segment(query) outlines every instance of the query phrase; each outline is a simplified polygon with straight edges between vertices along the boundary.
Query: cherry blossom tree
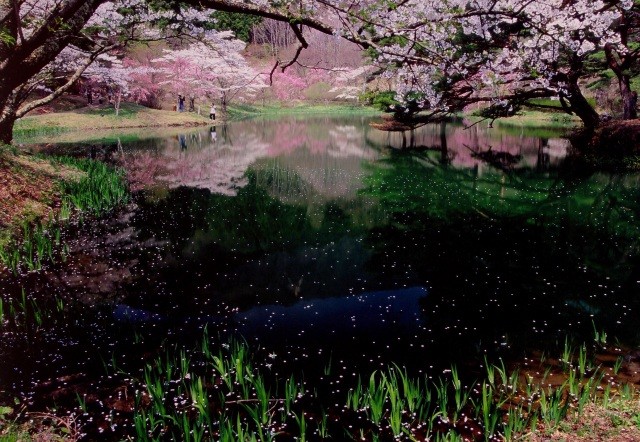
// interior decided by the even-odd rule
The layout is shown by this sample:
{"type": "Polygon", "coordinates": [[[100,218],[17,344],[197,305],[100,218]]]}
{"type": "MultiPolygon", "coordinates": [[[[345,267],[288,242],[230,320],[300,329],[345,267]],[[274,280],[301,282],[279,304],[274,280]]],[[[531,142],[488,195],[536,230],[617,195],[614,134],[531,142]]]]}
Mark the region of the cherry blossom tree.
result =
{"type": "MultiPolygon", "coordinates": [[[[599,115],[584,97],[580,84],[590,73],[584,64],[591,55],[607,48],[609,67],[623,66],[627,57],[631,63],[636,63],[638,54],[629,42],[638,29],[637,6],[633,0],[445,0],[364,1],[360,2],[319,0],[268,2],[263,0],[245,1],[225,1],[203,0],[202,4],[234,11],[242,10],[277,19],[286,16],[300,44],[300,51],[308,47],[303,25],[325,33],[339,35],[366,48],[389,77],[393,77],[399,104],[395,110],[396,118],[408,121],[427,121],[440,118],[471,103],[484,103],[486,117],[493,118],[511,115],[530,99],[552,97],[558,99],[565,111],[576,114],[588,127],[599,125],[599,115]]],[[[622,96],[633,97],[623,77],[621,91],[622,96]]]]}
{"type": "MultiPolygon", "coordinates": [[[[86,52],[84,66],[110,46],[136,37],[143,23],[155,23],[177,30],[188,28],[188,6],[198,13],[208,9],[251,14],[288,24],[299,45],[290,61],[278,60],[279,68],[291,67],[309,44],[305,35],[309,27],[326,34],[341,36],[367,50],[387,76],[393,78],[399,104],[394,115],[401,119],[437,119],[470,103],[486,103],[488,117],[508,116],[533,97],[555,97],[566,111],[578,115],[587,126],[597,126],[600,117],[582,94],[581,83],[589,73],[584,64],[593,53],[606,50],[608,64],[618,76],[627,118],[632,116],[633,92],[629,87],[627,66],[637,63],[636,37],[638,26],[636,1],[630,0],[365,0],[357,2],[346,0],[192,0],[153,2],[153,6],[142,0],[13,0],[0,3],[0,141],[10,141],[13,122],[26,111],[24,104],[34,87],[31,80],[70,46],[86,52]]],[[[56,98],[69,82],[51,90],[47,99],[56,98]]],[[[242,88],[231,85],[220,85],[221,90],[229,91],[242,88]]],[[[71,83],[82,73],[74,72],[68,78],[71,83]]]]}
{"type": "Polygon", "coordinates": [[[346,100],[357,101],[364,92],[366,87],[367,78],[375,69],[375,67],[370,65],[366,65],[356,68],[350,68],[346,67],[341,69],[337,69],[338,73],[333,80],[333,88],[329,91],[337,94],[335,98],[346,100]]]}
{"type": "Polygon", "coordinates": [[[271,83],[271,90],[276,98],[281,101],[288,101],[296,99],[302,99],[304,89],[309,85],[307,79],[301,76],[293,69],[289,69],[284,72],[280,71],[275,71],[269,80],[271,83]]]}
{"type": "MultiPolygon", "coordinates": [[[[614,47],[625,53],[624,43],[614,26],[634,5],[631,0],[617,1],[546,0],[541,2],[521,0],[450,0],[440,2],[404,1],[391,10],[368,8],[367,22],[375,24],[369,38],[377,52],[376,57],[396,79],[397,96],[403,104],[399,110],[409,117],[419,112],[432,119],[458,109],[469,103],[482,102],[489,106],[486,115],[491,118],[510,115],[529,99],[539,97],[557,97],[566,111],[578,115],[587,126],[598,126],[599,116],[582,94],[579,82],[586,77],[585,60],[593,53],[606,47],[614,47]]],[[[363,17],[354,23],[365,24],[363,17]]]]}
{"type": "Polygon", "coordinates": [[[154,64],[164,77],[163,84],[167,85],[176,93],[183,93],[187,91],[194,95],[210,100],[214,99],[219,100],[224,110],[231,100],[249,98],[254,96],[256,92],[262,88],[267,87],[260,73],[251,68],[241,53],[245,46],[244,42],[234,38],[230,32],[221,32],[208,37],[206,43],[199,43],[193,44],[186,48],[177,50],[166,50],[164,56],[154,60],[154,64]]]}
{"type": "Polygon", "coordinates": [[[130,81],[131,97],[136,103],[150,107],[160,109],[160,100],[164,92],[162,85],[160,85],[160,73],[154,68],[152,60],[156,59],[163,54],[162,50],[166,47],[162,42],[154,43],[137,44],[128,49],[122,64],[127,67],[145,68],[137,72],[134,72],[130,81]]]}
{"type": "Polygon", "coordinates": [[[640,21],[640,13],[634,1],[634,7],[627,6],[620,8],[620,16],[614,23],[614,29],[620,37],[620,44],[606,43],[604,47],[608,66],[616,75],[623,104],[623,119],[629,119],[637,118],[636,103],[637,105],[637,92],[631,90],[630,72],[633,68],[637,69],[637,63],[640,52],[640,45],[638,45],[638,32],[640,21]]]}
{"type": "Polygon", "coordinates": [[[119,113],[122,101],[125,96],[130,96],[134,101],[144,99],[152,92],[146,82],[146,78],[156,71],[152,68],[147,66],[136,66],[130,59],[121,60],[117,57],[105,54],[99,57],[97,61],[91,65],[85,70],[84,75],[89,78],[95,84],[102,84],[106,86],[117,116],[119,113]],[[138,80],[142,77],[143,81],[138,80]]]}
{"type": "Polygon", "coordinates": [[[207,19],[201,8],[189,9],[167,7],[158,2],[148,3],[143,0],[12,0],[0,3],[0,142],[11,143],[14,122],[35,108],[49,103],[67,91],[82,75],[85,69],[100,56],[122,48],[132,41],[146,41],[194,33],[198,25],[207,19]]]}

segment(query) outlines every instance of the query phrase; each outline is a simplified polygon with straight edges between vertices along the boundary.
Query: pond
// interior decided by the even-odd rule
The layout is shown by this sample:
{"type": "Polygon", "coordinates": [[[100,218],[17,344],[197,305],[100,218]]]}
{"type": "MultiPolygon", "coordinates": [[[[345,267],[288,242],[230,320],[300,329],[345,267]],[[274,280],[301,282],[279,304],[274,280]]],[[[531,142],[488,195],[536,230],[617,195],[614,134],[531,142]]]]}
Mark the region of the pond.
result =
{"type": "MultiPolygon", "coordinates": [[[[111,398],[123,383],[104,373],[106,366],[117,366],[120,372],[134,372],[169,348],[193,348],[205,332],[222,340],[238,335],[269,358],[269,368],[284,377],[296,372],[335,395],[357,378],[395,362],[413,372],[436,377],[454,364],[471,372],[485,359],[521,360],[528,353],[557,351],[568,337],[579,342],[593,340],[594,331],[603,330],[631,347],[639,343],[640,176],[576,171],[565,165],[569,144],[559,133],[471,126],[458,122],[426,126],[411,134],[387,133],[370,128],[371,117],[318,116],[305,118],[257,119],[191,130],[178,129],[146,139],[135,133],[97,135],[88,142],[63,133],[44,147],[23,146],[48,153],[95,157],[125,168],[134,202],[103,219],[90,219],[67,228],[63,234],[69,248],[68,261],[22,276],[4,275],[0,280],[3,302],[35,299],[46,319],[35,325],[5,327],[0,348],[0,401],[18,400],[37,410],[76,400],[76,394],[101,397],[103,413],[122,412],[111,398]]],[[[117,439],[119,432],[104,425],[98,428],[117,439]]]]}

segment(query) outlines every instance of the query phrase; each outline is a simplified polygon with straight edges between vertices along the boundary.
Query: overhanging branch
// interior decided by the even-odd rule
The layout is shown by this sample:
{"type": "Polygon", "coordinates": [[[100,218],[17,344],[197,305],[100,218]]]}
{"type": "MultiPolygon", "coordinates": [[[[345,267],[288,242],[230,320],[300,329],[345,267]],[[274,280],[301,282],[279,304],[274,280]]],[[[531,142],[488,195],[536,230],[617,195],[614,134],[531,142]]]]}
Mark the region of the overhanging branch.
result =
{"type": "Polygon", "coordinates": [[[59,87],[48,95],[38,100],[32,101],[20,107],[16,113],[17,119],[22,117],[35,108],[48,104],[60,96],[70,88],[82,75],[89,66],[95,61],[98,56],[121,46],[120,44],[114,44],[116,45],[107,46],[89,55],[85,61],[80,65],[66,83],[59,87]]]}

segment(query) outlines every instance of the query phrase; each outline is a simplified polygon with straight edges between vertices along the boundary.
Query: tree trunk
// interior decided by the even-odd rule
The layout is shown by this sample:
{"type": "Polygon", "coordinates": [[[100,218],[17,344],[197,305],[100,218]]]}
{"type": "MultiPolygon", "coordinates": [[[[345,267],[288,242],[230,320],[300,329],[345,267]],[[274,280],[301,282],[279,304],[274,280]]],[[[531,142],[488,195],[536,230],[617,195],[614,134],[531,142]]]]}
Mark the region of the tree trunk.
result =
{"type": "Polygon", "coordinates": [[[0,118],[0,144],[11,144],[13,137],[13,129],[16,119],[17,119],[14,111],[13,113],[10,108],[5,107],[0,118]]]}
{"type": "MultiPolygon", "coordinates": [[[[628,54],[617,52],[612,44],[607,44],[605,47],[605,52],[609,68],[614,72],[618,80],[620,94],[623,106],[623,120],[637,119],[638,115],[636,109],[638,94],[631,90],[629,73],[627,73],[635,59],[628,54]]],[[[622,35],[622,41],[626,47],[627,34],[625,29],[622,35]]]]}
{"type": "Polygon", "coordinates": [[[599,126],[600,122],[600,116],[583,95],[580,90],[579,86],[575,85],[571,85],[569,88],[568,93],[566,98],[570,105],[570,110],[581,119],[584,125],[587,130],[592,130],[599,126]]]}
{"type": "Polygon", "coordinates": [[[638,94],[631,90],[629,76],[625,74],[618,76],[619,87],[623,105],[623,119],[626,120],[634,119],[638,118],[637,110],[636,110],[638,94]]]}

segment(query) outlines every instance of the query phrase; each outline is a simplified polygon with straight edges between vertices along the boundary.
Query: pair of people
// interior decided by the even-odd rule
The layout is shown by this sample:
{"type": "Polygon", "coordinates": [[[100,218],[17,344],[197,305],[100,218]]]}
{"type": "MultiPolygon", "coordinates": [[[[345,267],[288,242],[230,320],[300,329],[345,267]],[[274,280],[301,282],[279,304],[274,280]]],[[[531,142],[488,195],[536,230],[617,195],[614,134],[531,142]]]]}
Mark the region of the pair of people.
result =
{"type": "MultiPolygon", "coordinates": [[[[178,94],[178,104],[177,109],[179,112],[183,112],[184,108],[185,96],[178,94]]],[[[216,119],[216,108],[214,103],[212,103],[210,110],[209,117],[212,121],[216,119]]],[[[194,100],[196,99],[192,98],[190,100],[190,110],[195,110],[194,100]]]]}

